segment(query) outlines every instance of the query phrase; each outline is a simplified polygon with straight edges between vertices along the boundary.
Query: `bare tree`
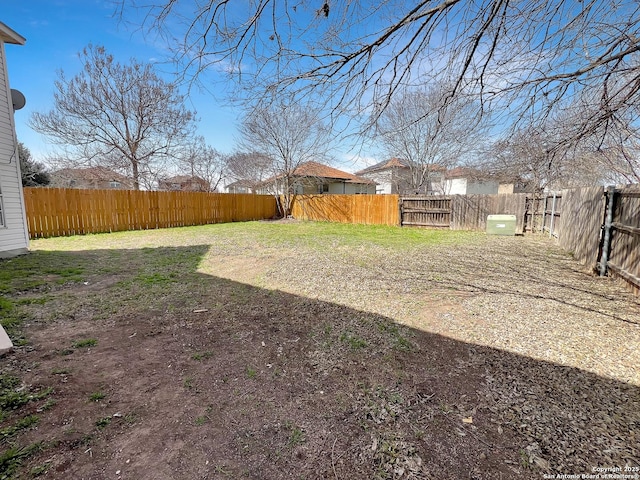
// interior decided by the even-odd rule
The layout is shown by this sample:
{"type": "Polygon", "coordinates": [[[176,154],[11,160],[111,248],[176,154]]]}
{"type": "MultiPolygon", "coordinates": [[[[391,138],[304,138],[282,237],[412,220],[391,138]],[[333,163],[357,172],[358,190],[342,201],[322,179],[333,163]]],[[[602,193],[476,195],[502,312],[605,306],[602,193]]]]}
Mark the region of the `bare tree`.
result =
{"type": "Polygon", "coordinates": [[[271,193],[282,199],[281,212],[284,216],[290,215],[295,187],[294,174],[296,169],[305,162],[323,160],[326,156],[329,148],[330,132],[320,119],[319,112],[315,108],[300,104],[290,104],[284,101],[276,101],[268,107],[256,107],[246,115],[240,127],[241,138],[239,144],[241,150],[248,151],[257,150],[270,159],[270,170],[271,178],[269,182],[271,193]]]}
{"type": "Polygon", "coordinates": [[[208,187],[206,191],[216,192],[225,176],[225,170],[227,162],[226,156],[219,152],[214,148],[206,144],[204,137],[196,136],[193,141],[189,142],[177,156],[177,163],[176,167],[179,173],[184,173],[194,178],[199,178],[203,180],[208,187]]]}
{"type": "Polygon", "coordinates": [[[166,82],[155,73],[152,65],[144,64],[132,59],[128,65],[119,64],[103,47],[88,45],[79,56],[83,64],[83,70],[71,79],[65,77],[64,72],[60,71],[55,86],[53,109],[45,113],[33,113],[30,124],[35,130],[47,136],[66,151],[64,157],[76,164],[89,166],[100,165],[126,174],[133,179],[134,188],[149,187],[167,159],[172,157],[178,148],[193,131],[194,114],[186,109],[175,84],[166,82]]]}
{"type": "Polygon", "coordinates": [[[591,1],[505,0],[419,0],[415,2],[396,0],[334,2],[330,0],[290,2],[286,0],[255,0],[241,10],[230,1],[210,0],[195,3],[187,0],[120,0],[123,18],[128,5],[141,8],[149,30],[164,34],[194,79],[213,65],[270,95],[283,91],[320,94],[335,111],[360,113],[372,105],[381,113],[396,93],[406,86],[427,84],[431,78],[451,79],[450,99],[463,92],[476,94],[485,109],[500,106],[509,117],[503,121],[545,118],[583,92],[591,92],[601,107],[594,116],[582,118],[584,124],[572,133],[586,136],[617,113],[632,111],[637,121],[640,92],[640,69],[637,62],[640,49],[640,4],[634,0],[591,1]]]}
{"type": "Polygon", "coordinates": [[[602,155],[587,142],[572,144],[566,144],[566,129],[573,127],[563,121],[553,125],[547,125],[547,129],[532,126],[518,131],[506,138],[495,143],[487,155],[488,159],[483,166],[483,170],[501,178],[505,181],[519,183],[529,192],[538,195],[546,189],[555,190],[596,185],[601,184],[612,176],[604,164],[602,155]]]}
{"type": "Polygon", "coordinates": [[[404,178],[403,193],[429,193],[435,191],[442,194],[442,176],[446,170],[470,157],[474,151],[478,151],[487,129],[479,111],[478,105],[466,98],[457,98],[454,102],[447,99],[448,88],[441,84],[435,84],[429,87],[410,89],[393,98],[380,115],[374,114],[377,121],[375,132],[375,139],[380,142],[389,156],[403,158],[410,174],[404,178]],[[433,182],[434,178],[440,178],[439,182],[433,182]]]}
{"type": "Polygon", "coordinates": [[[526,190],[534,194],[538,194],[559,178],[561,172],[560,163],[560,157],[544,135],[532,128],[528,128],[517,132],[507,139],[496,142],[493,146],[492,156],[485,165],[491,174],[501,177],[506,181],[522,184],[526,190]]]}
{"type": "Polygon", "coordinates": [[[262,181],[266,180],[272,171],[272,161],[267,155],[254,151],[252,152],[236,152],[227,157],[226,162],[226,168],[228,175],[236,181],[242,182],[255,193],[255,189],[262,181]]]}
{"type": "Polygon", "coordinates": [[[640,183],[640,128],[627,118],[616,115],[609,120],[606,125],[597,130],[594,135],[582,138],[574,148],[590,159],[589,165],[603,172],[603,177],[607,182],[620,183],[640,183]]]}

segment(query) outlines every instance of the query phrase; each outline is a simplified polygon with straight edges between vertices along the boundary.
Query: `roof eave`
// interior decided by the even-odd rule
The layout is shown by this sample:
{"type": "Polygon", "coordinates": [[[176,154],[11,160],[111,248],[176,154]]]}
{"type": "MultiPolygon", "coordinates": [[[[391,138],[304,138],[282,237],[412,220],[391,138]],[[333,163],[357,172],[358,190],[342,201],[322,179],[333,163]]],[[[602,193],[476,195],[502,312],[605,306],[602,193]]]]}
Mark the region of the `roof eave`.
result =
{"type": "Polygon", "coordinates": [[[0,39],[6,43],[21,45],[23,45],[26,43],[26,39],[3,23],[0,21],[0,39]]]}

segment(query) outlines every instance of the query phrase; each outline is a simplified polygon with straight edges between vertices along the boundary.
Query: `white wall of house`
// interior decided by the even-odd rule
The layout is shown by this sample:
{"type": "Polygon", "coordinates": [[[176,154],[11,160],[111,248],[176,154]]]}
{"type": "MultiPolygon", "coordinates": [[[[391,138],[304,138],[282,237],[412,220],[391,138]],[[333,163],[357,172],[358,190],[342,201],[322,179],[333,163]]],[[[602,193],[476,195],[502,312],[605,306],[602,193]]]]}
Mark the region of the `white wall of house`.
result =
{"type": "MultiPolygon", "coordinates": [[[[17,142],[15,132],[13,104],[12,104],[7,70],[5,50],[5,42],[0,38],[0,207],[2,211],[0,215],[0,258],[28,252],[29,238],[23,199],[20,166],[17,151],[17,142]]],[[[0,23],[0,28],[4,27],[0,23]]]]}
{"type": "Polygon", "coordinates": [[[449,195],[463,195],[467,193],[467,178],[455,178],[453,179],[447,179],[445,182],[445,193],[449,195]]]}
{"type": "Polygon", "coordinates": [[[489,180],[483,181],[464,178],[454,178],[445,180],[445,193],[449,195],[460,195],[483,194],[498,194],[499,182],[489,180]]]}
{"type": "Polygon", "coordinates": [[[392,174],[392,170],[386,170],[384,171],[378,171],[367,173],[360,175],[361,177],[369,179],[376,182],[378,184],[375,189],[375,193],[382,194],[389,194],[394,193],[392,174]]]}
{"type": "Polygon", "coordinates": [[[376,186],[367,184],[343,183],[342,182],[338,183],[330,183],[328,186],[330,190],[326,193],[333,194],[376,194],[376,186]]]}
{"type": "MultiPolygon", "coordinates": [[[[376,193],[381,194],[395,194],[397,193],[410,195],[416,193],[412,186],[412,175],[410,169],[396,168],[391,168],[386,170],[363,173],[359,176],[375,181],[378,185],[376,187],[376,193]]],[[[420,190],[420,194],[445,194],[445,187],[444,180],[441,174],[433,173],[430,178],[420,190]]]]}

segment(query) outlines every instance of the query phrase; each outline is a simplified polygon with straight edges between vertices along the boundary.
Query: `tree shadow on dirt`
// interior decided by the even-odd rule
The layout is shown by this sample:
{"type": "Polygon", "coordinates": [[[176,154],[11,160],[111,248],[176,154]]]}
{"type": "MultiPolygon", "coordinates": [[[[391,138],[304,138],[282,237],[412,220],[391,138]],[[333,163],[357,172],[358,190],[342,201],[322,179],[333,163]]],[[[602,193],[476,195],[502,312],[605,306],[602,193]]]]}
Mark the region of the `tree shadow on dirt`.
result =
{"type": "Polygon", "coordinates": [[[44,464],[54,478],[103,478],[116,474],[126,478],[334,478],[338,479],[405,478],[540,478],[544,473],[585,474],[598,467],[637,466],[640,455],[640,388],[579,370],[398,325],[390,318],[334,304],[197,273],[208,246],[68,252],[35,252],[10,264],[21,275],[46,280],[36,285],[10,280],[8,298],[19,303],[29,344],[2,359],[2,370],[19,375],[27,385],[52,386],[56,404],[39,413],[28,403],[2,422],[4,426],[31,412],[41,417],[37,430],[25,431],[11,441],[23,446],[43,439],[47,447],[24,462],[24,472],[44,464]],[[78,277],[67,282],[54,266],[74,266],[78,277]],[[95,347],[72,348],[74,340],[96,339],[95,347]],[[98,401],[90,400],[97,391],[105,396],[98,401]],[[28,270],[39,264],[44,271],[28,270]]]}

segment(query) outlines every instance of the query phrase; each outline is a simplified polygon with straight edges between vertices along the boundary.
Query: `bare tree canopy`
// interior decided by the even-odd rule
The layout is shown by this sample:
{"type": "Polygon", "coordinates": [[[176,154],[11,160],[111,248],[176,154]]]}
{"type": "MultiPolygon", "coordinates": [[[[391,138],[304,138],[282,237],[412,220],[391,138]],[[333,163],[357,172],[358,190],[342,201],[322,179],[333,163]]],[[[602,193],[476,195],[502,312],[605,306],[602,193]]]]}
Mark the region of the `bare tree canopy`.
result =
{"type": "Polygon", "coordinates": [[[119,64],[103,47],[89,45],[79,55],[83,65],[82,71],[69,80],[61,70],[55,85],[54,108],[47,113],[35,112],[30,121],[32,128],[49,137],[65,151],[63,157],[74,163],[90,166],[98,165],[113,169],[132,178],[136,189],[142,186],[150,187],[164,161],[174,155],[177,148],[192,134],[195,114],[185,109],[182,98],[175,85],[165,81],[155,73],[152,65],[144,64],[132,59],[128,65],[119,64]]]}
{"type": "Polygon", "coordinates": [[[539,193],[546,189],[555,190],[602,184],[613,179],[617,175],[606,161],[602,153],[587,142],[569,146],[564,141],[565,133],[568,123],[560,122],[554,125],[548,125],[546,130],[530,126],[517,131],[502,140],[495,142],[485,156],[484,162],[478,166],[486,173],[499,177],[505,182],[518,184],[528,192],[539,193]]]}
{"type": "Polygon", "coordinates": [[[204,181],[202,190],[213,192],[217,191],[225,175],[227,161],[227,157],[206,143],[204,137],[200,136],[196,136],[192,141],[188,142],[177,155],[176,169],[178,173],[187,175],[193,178],[197,178],[204,181]]]}
{"type": "Polygon", "coordinates": [[[397,156],[405,160],[409,175],[404,179],[403,193],[425,193],[433,191],[432,184],[433,176],[442,176],[445,170],[465,161],[483,140],[483,136],[487,131],[476,104],[467,97],[459,97],[454,100],[447,99],[448,90],[445,85],[433,84],[428,87],[410,89],[402,92],[395,96],[377,119],[374,137],[379,141],[389,157],[397,156]]]}
{"type": "MultiPolygon", "coordinates": [[[[594,130],[594,135],[582,136],[569,148],[573,152],[579,152],[588,159],[587,165],[602,172],[605,182],[622,183],[640,183],[640,129],[633,115],[625,114],[618,114],[608,119],[606,123],[594,130]]],[[[564,122],[565,126],[579,124],[582,122],[575,122],[576,114],[564,122]]]]}
{"type": "Polygon", "coordinates": [[[244,187],[254,192],[259,184],[271,175],[273,170],[272,168],[273,162],[267,155],[256,151],[250,152],[236,152],[230,155],[226,159],[226,170],[230,178],[236,181],[242,182],[244,187]]]}
{"type": "Polygon", "coordinates": [[[312,107],[299,104],[290,104],[282,100],[273,103],[266,107],[257,107],[248,112],[241,124],[239,147],[241,151],[259,151],[271,161],[269,167],[271,179],[270,186],[272,194],[282,197],[281,213],[286,216],[290,214],[294,192],[294,171],[304,163],[311,161],[320,161],[326,158],[330,141],[330,131],[322,122],[318,111],[312,107]]]}
{"type": "Polygon", "coordinates": [[[335,111],[359,113],[372,106],[382,112],[399,88],[428,84],[435,78],[450,81],[452,98],[461,93],[477,95],[484,109],[500,109],[509,117],[505,122],[546,117],[563,108],[567,101],[587,91],[599,108],[573,134],[588,135],[618,113],[631,111],[637,120],[640,88],[639,52],[640,48],[640,4],[634,0],[596,0],[576,2],[572,0],[485,0],[473,1],[451,0],[407,2],[403,0],[362,1],[322,0],[291,2],[287,0],[255,0],[241,5],[225,0],[194,2],[190,0],[120,0],[121,13],[126,16],[126,6],[142,8],[147,28],[165,35],[191,75],[196,77],[212,66],[248,81],[245,85],[258,86],[262,92],[314,92],[320,94],[335,111]]]}

